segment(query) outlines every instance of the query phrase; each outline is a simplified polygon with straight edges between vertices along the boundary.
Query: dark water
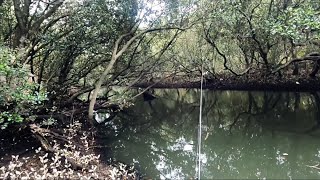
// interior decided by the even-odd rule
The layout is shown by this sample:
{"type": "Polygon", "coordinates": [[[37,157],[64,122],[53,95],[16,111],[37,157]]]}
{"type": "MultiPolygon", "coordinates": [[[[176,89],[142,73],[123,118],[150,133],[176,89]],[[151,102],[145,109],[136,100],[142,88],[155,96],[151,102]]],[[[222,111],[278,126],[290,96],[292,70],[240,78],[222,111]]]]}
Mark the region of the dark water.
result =
{"type": "MultiPolygon", "coordinates": [[[[320,179],[320,171],[309,166],[317,165],[320,160],[320,146],[319,142],[320,134],[320,99],[317,93],[266,92],[204,91],[203,116],[201,166],[201,179],[320,179]]],[[[197,139],[199,115],[199,102],[200,90],[194,90],[174,89],[172,90],[155,90],[156,99],[147,102],[140,98],[136,99],[135,105],[125,111],[100,130],[108,137],[101,142],[112,148],[111,152],[106,150],[106,154],[126,163],[135,165],[145,176],[158,179],[188,179],[196,177],[197,149],[197,139]]]]}

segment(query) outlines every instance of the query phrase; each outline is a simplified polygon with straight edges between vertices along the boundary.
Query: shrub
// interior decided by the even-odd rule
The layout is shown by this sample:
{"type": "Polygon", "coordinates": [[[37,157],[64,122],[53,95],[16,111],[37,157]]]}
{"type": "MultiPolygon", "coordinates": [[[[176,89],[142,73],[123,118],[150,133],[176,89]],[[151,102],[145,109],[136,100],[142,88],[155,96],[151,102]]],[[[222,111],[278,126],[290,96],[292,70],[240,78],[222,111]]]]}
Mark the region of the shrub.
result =
{"type": "Polygon", "coordinates": [[[0,128],[5,129],[9,124],[14,123],[19,123],[23,122],[25,118],[31,115],[30,111],[38,105],[46,98],[45,93],[35,93],[36,84],[30,81],[30,77],[27,69],[17,62],[15,52],[3,46],[0,46],[0,103],[0,128]]]}

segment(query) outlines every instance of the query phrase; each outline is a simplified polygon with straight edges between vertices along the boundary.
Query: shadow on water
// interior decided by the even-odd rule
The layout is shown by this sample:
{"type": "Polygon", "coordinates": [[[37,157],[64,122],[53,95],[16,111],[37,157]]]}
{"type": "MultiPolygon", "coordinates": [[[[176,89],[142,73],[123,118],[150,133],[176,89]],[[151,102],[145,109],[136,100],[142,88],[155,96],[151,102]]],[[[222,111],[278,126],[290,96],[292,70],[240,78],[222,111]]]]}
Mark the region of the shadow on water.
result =
{"type": "MultiPolygon", "coordinates": [[[[214,91],[205,91],[203,104],[202,165],[202,178],[229,179],[265,178],[270,179],[320,179],[319,171],[307,166],[317,164],[320,159],[320,144],[318,143],[320,135],[320,99],[318,93],[266,92],[214,91]]],[[[105,138],[100,139],[100,143],[112,148],[102,152],[107,157],[113,157],[118,161],[134,164],[146,177],[178,179],[195,177],[196,171],[197,149],[197,135],[200,91],[196,89],[161,89],[154,92],[156,99],[146,102],[141,98],[136,99],[135,105],[127,109],[113,120],[100,127],[100,132],[105,138]]]]}

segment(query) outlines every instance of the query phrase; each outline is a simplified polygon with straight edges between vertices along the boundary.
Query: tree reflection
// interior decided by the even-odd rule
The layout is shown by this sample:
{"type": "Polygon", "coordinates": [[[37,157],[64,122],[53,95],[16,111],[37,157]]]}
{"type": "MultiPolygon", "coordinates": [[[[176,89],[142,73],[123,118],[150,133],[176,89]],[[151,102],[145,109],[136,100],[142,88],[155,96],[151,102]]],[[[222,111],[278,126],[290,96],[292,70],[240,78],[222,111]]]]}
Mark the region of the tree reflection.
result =
{"type": "MultiPolygon", "coordinates": [[[[317,137],[317,132],[320,122],[320,99],[317,93],[310,94],[306,93],[254,92],[206,91],[204,95],[203,122],[203,161],[202,172],[203,178],[267,178],[319,178],[318,172],[307,168],[306,164],[313,164],[320,158],[315,156],[318,152],[319,147],[317,137]]],[[[197,149],[197,134],[200,91],[183,89],[169,90],[155,90],[156,99],[150,102],[144,102],[142,98],[136,100],[135,105],[126,110],[105,126],[100,128],[100,133],[107,137],[99,141],[111,147],[111,155],[117,160],[135,164],[144,175],[154,178],[172,178],[181,179],[194,177],[196,173],[197,149]]]]}
{"type": "Polygon", "coordinates": [[[315,116],[316,118],[316,124],[308,130],[307,129],[306,133],[312,133],[318,130],[320,126],[320,98],[317,92],[313,92],[311,93],[314,98],[314,101],[313,101],[316,106],[315,116]]]}

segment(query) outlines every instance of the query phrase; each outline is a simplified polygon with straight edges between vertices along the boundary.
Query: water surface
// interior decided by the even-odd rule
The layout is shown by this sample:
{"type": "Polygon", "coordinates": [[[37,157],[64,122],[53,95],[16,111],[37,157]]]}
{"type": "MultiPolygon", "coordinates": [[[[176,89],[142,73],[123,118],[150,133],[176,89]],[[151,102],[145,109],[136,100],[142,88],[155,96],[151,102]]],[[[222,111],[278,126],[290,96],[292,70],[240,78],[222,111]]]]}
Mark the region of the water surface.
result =
{"type": "MultiPolygon", "coordinates": [[[[320,160],[320,146],[319,142],[320,132],[320,99],[317,93],[265,92],[215,91],[204,91],[203,118],[201,156],[201,178],[208,179],[320,179],[320,171],[309,166],[316,165],[320,160]]],[[[151,101],[144,101],[142,97],[136,99],[135,105],[121,113],[111,122],[100,128],[106,137],[100,142],[112,148],[104,151],[106,157],[113,157],[118,161],[133,164],[144,176],[160,179],[188,179],[196,177],[198,155],[197,150],[198,141],[197,137],[199,116],[199,101],[200,91],[195,89],[175,89],[165,90],[161,89],[154,92],[157,98],[151,101]]]]}

